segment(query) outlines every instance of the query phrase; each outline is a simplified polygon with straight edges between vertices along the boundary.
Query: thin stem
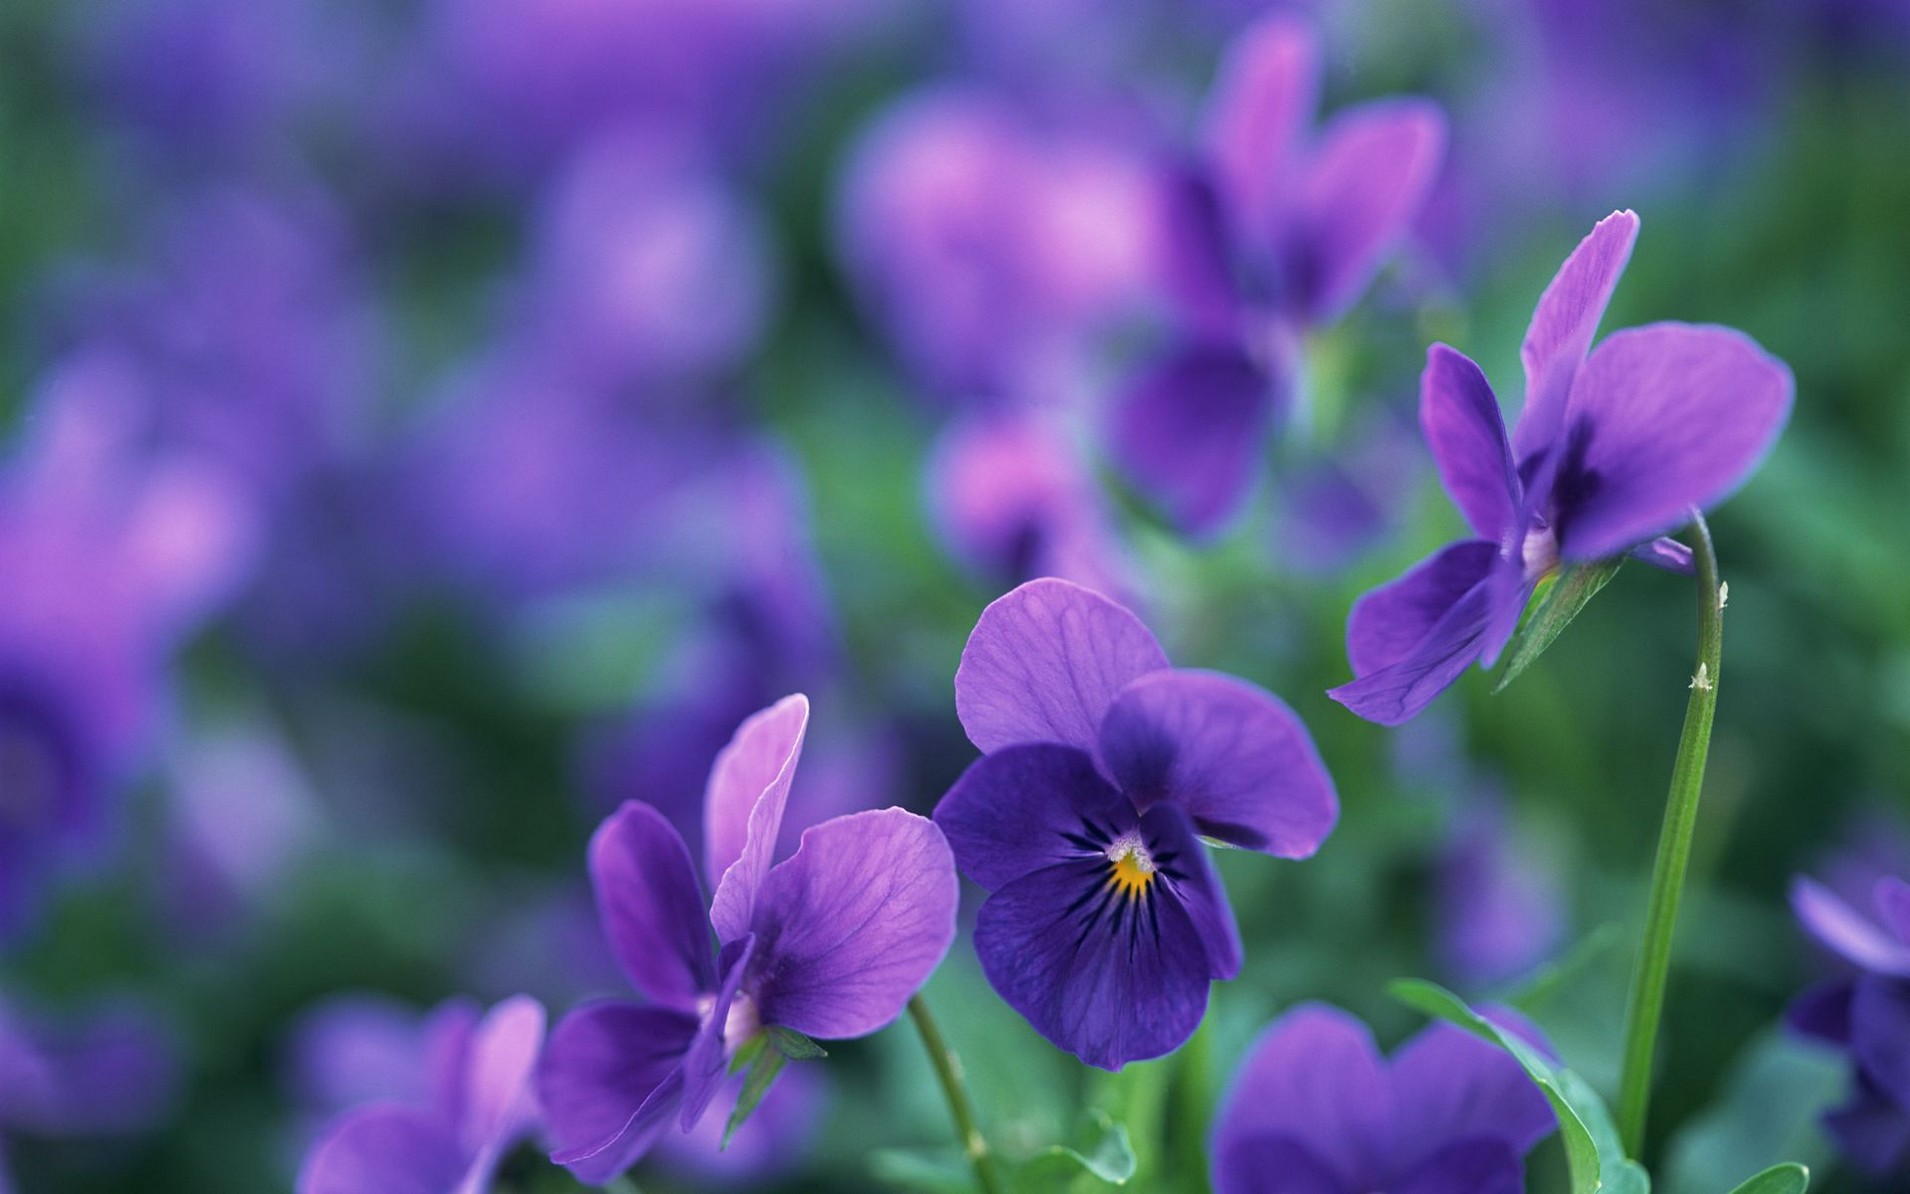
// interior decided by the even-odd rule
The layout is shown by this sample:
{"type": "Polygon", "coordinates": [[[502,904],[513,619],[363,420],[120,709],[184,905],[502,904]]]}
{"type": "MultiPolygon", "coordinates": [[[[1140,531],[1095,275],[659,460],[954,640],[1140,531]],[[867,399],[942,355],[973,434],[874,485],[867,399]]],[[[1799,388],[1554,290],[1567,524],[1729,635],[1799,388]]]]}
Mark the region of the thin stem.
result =
{"type": "Polygon", "coordinates": [[[978,1126],[963,1082],[959,1060],[947,1044],[922,995],[918,993],[909,1000],[908,1009],[933,1065],[953,1117],[962,1149],[973,1167],[978,1188],[985,1194],[1002,1194],[1004,1189],[996,1176],[992,1154],[978,1126]]]}
{"type": "Polygon", "coordinates": [[[1675,923],[1688,866],[1716,704],[1721,661],[1723,603],[1714,546],[1703,517],[1694,511],[1691,528],[1698,583],[1699,651],[1654,864],[1646,923],[1628,1002],[1618,1112],[1621,1137],[1627,1156],[1638,1157],[1644,1142],[1656,1042],[1665,997],[1675,923]]]}

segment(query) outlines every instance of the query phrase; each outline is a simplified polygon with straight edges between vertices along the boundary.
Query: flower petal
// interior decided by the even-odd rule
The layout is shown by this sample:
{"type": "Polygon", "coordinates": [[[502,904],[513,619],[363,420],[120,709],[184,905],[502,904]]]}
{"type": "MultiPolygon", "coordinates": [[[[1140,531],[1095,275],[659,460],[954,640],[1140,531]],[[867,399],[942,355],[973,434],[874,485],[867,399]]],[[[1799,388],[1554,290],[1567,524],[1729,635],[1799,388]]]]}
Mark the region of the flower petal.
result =
{"type": "Polygon", "coordinates": [[[1799,877],[1793,881],[1790,896],[1793,910],[1808,931],[1825,947],[1862,969],[1899,977],[1910,977],[1910,947],[1894,939],[1864,917],[1828,889],[1811,879],[1799,877]]]}
{"type": "Polygon", "coordinates": [[[1285,1137],[1300,1141],[1330,1168],[1344,1189],[1365,1191],[1384,1177],[1373,1172],[1373,1160],[1385,1155],[1387,1130],[1393,1119],[1393,1094],[1369,1030],[1362,1022],[1337,1008],[1306,1003],[1281,1016],[1252,1046],[1217,1114],[1215,1155],[1225,1157],[1237,1143],[1265,1137],[1285,1137]]]}
{"type": "Polygon", "coordinates": [[[676,1011],[618,1001],[602,1001],[581,1006],[559,1021],[551,1033],[537,1072],[537,1093],[553,1148],[552,1159],[587,1184],[602,1184],[634,1164],[652,1144],[682,1099],[681,1063],[698,1029],[697,1018],[676,1011]]]}
{"type": "Polygon", "coordinates": [[[1303,1141],[1287,1135],[1262,1135],[1230,1140],[1215,1149],[1212,1178],[1215,1194],[1364,1194],[1352,1191],[1303,1141]]]}
{"type": "MultiPolygon", "coordinates": [[[[1557,1128],[1555,1115],[1543,1094],[1508,1052],[1449,1024],[1434,1023],[1400,1048],[1391,1060],[1393,1088],[1402,1114],[1393,1131],[1395,1163],[1411,1169],[1454,1142],[1477,1137],[1502,1142],[1511,1152],[1516,1176],[1518,1158],[1557,1128]]],[[[1492,1017],[1508,1030],[1538,1045],[1542,1041],[1536,1029],[1500,1010],[1492,1017]]]]}
{"type": "Polygon", "coordinates": [[[709,919],[724,944],[747,933],[757,893],[769,869],[793,778],[801,753],[809,712],[807,697],[796,693],[745,720],[713,765],[705,801],[706,844],[708,873],[717,879],[709,919]]]}
{"type": "Polygon", "coordinates": [[[1112,415],[1110,452],[1135,486],[1161,507],[1166,517],[1188,535],[1202,536],[1215,532],[1237,512],[1250,489],[1273,426],[1291,401],[1284,367],[1270,374],[1231,341],[1188,342],[1151,365],[1118,397],[1112,415]]]}
{"type": "Polygon", "coordinates": [[[1878,880],[1874,888],[1874,902],[1883,923],[1900,943],[1910,945],[1910,884],[1893,875],[1887,875],[1878,880]]]}
{"type": "Polygon", "coordinates": [[[1212,177],[1197,168],[1172,163],[1164,167],[1154,195],[1162,288],[1174,301],[1174,312],[1182,328],[1194,336],[1218,341],[1238,333],[1243,313],[1240,285],[1235,273],[1230,228],[1212,177]]]}
{"type": "Polygon", "coordinates": [[[1623,551],[1686,522],[1692,507],[1705,508],[1724,498],[1743,482],[1773,444],[1789,416],[1794,384],[1789,369],[1740,332],[1718,327],[1662,323],[1613,333],[1589,356],[1574,385],[1566,414],[1568,448],[1584,437],[1579,467],[1564,462],[1554,488],[1561,556],[1588,561],[1623,551]]]}
{"type": "Polygon", "coordinates": [[[1851,1007],[1854,996],[1854,982],[1848,978],[1822,981],[1808,988],[1793,1000],[1785,1012],[1786,1025],[1794,1032],[1842,1047],[1849,1044],[1851,1036],[1851,1007]]]}
{"type": "Polygon", "coordinates": [[[1405,660],[1418,648],[1467,593],[1489,577],[1499,554],[1496,543],[1469,539],[1442,549],[1409,570],[1401,579],[1368,592],[1356,601],[1348,618],[1347,645],[1349,661],[1356,676],[1364,677],[1405,660]]]}
{"type": "Polygon", "coordinates": [[[466,1076],[466,1092],[460,1136],[466,1155],[504,1147],[527,1129],[536,1112],[531,1103],[531,1081],[544,1037],[546,1019],[543,1007],[534,999],[520,994],[499,1004],[486,1015],[473,1037],[466,1076]]]}
{"type": "Polygon", "coordinates": [[[1045,1038],[1089,1064],[1116,1071],[1127,1062],[1161,1056],[1182,1044],[1197,1028],[1206,1008],[1211,968],[1210,951],[1183,904],[1156,885],[1145,901],[1151,917],[1113,890],[1106,858],[1095,857],[1046,868],[1011,882],[987,898],[978,913],[973,941],[983,969],[994,989],[1045,1038]]]}
{"type": "Polygon", "coordinates": [[[1495,395],[1479,367],[1467,357],[1441,343],[1431,347],[1421,379],[1421,425],[1447,491],[1479,538],[1497,542],[1511,529],[1519,503],[1518,480],[1503,419],[1495,395]]]}
{"type": "Polygon", "coordinates": [[[1384,725],[1399,725],[1412,718],[1448,687],[1481,654],[1494,611],[1494,594],[1490,576],[1464,592],[1404,658],[1329,691],[1329,696],[1363,718],[1384,725]]]}
{"type": "Polygon", "coordinates": [[[1850,1101],[1823,1116],[1823,1124],[1845,1156],[1874,1177],[1883,1177],[1899,1168],[1910,1154],[1910,1114],[1859,1071],[1850,1101]]]}
{"type": "Polygon", "coordinates": [[[1222,981],[1237,977],[1244,957],[1239,931],[1219,875],[1207,849],[1195,834],[1194,825],[1182,810],[1170,805],[1154,808],[1140,818],[1138,825],[1144,839],[1151,845],[1170,893],[1179,901],[1208,952],[1210,979],[1222,981]]]}
{"type": "Polygon", "coordinates": [[[990,753],[972,763],[936,806],[932,817],[947,839],[960,873],[990,892],[1046,866],[1064,862],[1079,853],[1067,835],[1080,833],[1082,817],[1103,819],[1109,810],[1127,808],[1127,801],[1099,774],[1088,754],[1072,747],[1039,744],[1010,747],[990,753]]]}
{"type": "Polygon", "coordinates": [[[1051,741],[1091,753],[1095,750],[1100,721],[1113,697],[1130,680],[1170,665],[1157,640],[1132,613],[1097,593],[1066,581],[1046,577],[1025,583],[987,606],[969,637],[955,679],[957,713],[972,743],[985,752],[1016,744],[1051,741]]]}
{"type": "Polygon", "coordinates": [[[1308,169],[1297,224],[1287,232],[1285,271],[1294,307],[1309,324],[1330,323],[1355,302],[1417,216],[1444,154],[1447,127],[1441,110],[1427,101],[1400,99],[1365,104],[1342,113],[1326,127],[1308,169]]]}
{"type": "Polygon", "coordinates": [[[1498,1137],[1476,1137],[1453,1141],[1413,1166],[1388,1187],[1390,1194],[1521,1194],[1524,1189],[1524,1171],[1520,1154],[1498,1137]]]}
{"type": "Polygon", "coordinates": [[[1629,556],[1658,568],[1686,576],[1695,575],[1695,566],[1691,548],[1674,539],[1661,536],[1630,550],[1629,556]]]}
{"type": "Polygon", "coordinates": [[[680,1065],[684,1083],[679,1126],[685,1133],[696,1127],[726,1077],[728,1058],[754,1031],[739,1026],[739,1039],[729,1039],[731,1012],[752,972],[759,939],[754,933],[749,933],[725,945],[718,965],[722,980],[680,1065]]]}
{"type": "Polygon", "coordinates": [[[1864,1073],[1901,1107],[1910,1106],[1910,982],[1877,975],[1864,975],[1857,980],[1850,1008],[1851,1051],[1864,1073]]]}
{"type": "Polygon", "coordinates": [[[597,830],[590,845],[590,871],[605,935],[622,968],[636,988],[660,1004],[682,1010],[694,1009],[697,999],[715,986],[708,918],[689,853],[678,832],[660,812],[639,801],[628,801],[597,830]]]}
{"type": "Polygon", "coordinates": [[[1236,235],[1248,244],[1263,243],[1273,229],[1284,195],[1296,173],[1294,166],[1319,100],[1319,46],[1310,28],[1303,20],[1277,15],[1262,19],[1235,37],[1221,63],[1204,118],[1202,144],[1236,235]]]}
{"type": "Polygon", "coordinates": [[[771,871],[759,902],[755,929],[765,943],[761,980],[753,992],[762,1021],[830,1040],[868,1035],[895,1019],[944,957],[955,935],[959,887],[948,843],[931,821],[897,808],[841,816],[805,831],[797,853],[771,871]]]}
{"type": "Polygon", "coordinates": [[[447,1194],[457,1186],[467,1166],[450,1125],[425,1111],[393,1104],[375,1104],[350,1113],[326,1131],[306,1159],[298,1180],[298,1194],[447,1194]]]}
{"type": "Polygon", "coordinates": [[[1186,811],[1201,834],[1237,846],[1290,858],[1310,857],[1334,826],[1338,810],[1332,782],[1305,727],[1283,702],[1259,687],[1220,673],[1172,668],[1145,676],[1123,688],[1101,723],[1101,754],[1112,777],[1139,809],[1167,801],[1186,811]]]}
{"type": "Polygon", "coordinates": [[[1540,298],[1520,351],[1526,378],[1525,406],[1513,432],[1513,445],[1520,462],[1554,443],[1562,433],[1565,409],[1576,376],[1613,291],[1629,259],[1638,229],[1638,216],[1626,209],[1602,219],[1566,260],[1540,298]]]}

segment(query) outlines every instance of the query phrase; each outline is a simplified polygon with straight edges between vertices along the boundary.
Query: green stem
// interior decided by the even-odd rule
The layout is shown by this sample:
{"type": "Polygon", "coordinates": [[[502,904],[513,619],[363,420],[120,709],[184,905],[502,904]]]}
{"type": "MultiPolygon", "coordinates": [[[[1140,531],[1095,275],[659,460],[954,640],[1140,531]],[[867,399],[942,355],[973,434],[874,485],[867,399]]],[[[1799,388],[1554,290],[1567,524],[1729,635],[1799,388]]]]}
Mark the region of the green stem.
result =
{"type": "Polygon", "coordinates": [[[996,1176],[992,1154],[978,1126],[963,1082],[959,1061],[945,1040],[922,995],[918,993],[909,1000],[908,1009],[932,1062],[951,1112],[962,1148],[973,1168],[978,1188],[985,1194],[1002,1194],[1004,1189],[996,1176]]]}
{"type": "Polygon", "coordinates": [[[1621,1137],[1627,1156],[1638,1157],[1644,1142],[1656,1042],[1665,997],[1675,923],[1687,871],[1714,716],[1721,661],[1722,607],[1716,555],[1707,525],[1695,511],[1691,528],[1698,583],[1699,651],[1654,864],[1645,931],[1633,977],[1627,1009],[1618,1116],[1621,1137]]]}

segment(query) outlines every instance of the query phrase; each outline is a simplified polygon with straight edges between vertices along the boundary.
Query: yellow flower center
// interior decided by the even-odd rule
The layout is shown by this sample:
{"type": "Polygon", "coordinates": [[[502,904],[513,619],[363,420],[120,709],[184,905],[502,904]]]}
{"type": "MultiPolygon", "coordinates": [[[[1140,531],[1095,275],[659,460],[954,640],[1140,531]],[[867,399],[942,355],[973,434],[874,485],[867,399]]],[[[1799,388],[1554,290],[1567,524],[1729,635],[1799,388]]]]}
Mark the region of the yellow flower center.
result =
{"type": "Polygon", "coordinates": [[[1113,864],[1109,881],[1128,899],[1137,899],[1145,894],[1154,879],[1157,869],[1154,861],[1138,838],[1129,836],[1119,839],[1108,848],[1107,855],[1113,864]]]}

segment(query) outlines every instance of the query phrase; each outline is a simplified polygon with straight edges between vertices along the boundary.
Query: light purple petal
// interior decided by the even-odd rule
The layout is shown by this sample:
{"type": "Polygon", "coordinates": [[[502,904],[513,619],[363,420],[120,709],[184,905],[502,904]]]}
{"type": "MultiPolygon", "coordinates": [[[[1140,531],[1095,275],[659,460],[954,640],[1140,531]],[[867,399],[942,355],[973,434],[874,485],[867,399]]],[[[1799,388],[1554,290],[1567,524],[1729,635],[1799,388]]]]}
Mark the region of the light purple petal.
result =
{"type": "Polygon", "coordinates": [[[1212,1177],[1215,1194],[1366,1194],[1347,1185],[1309,1148],[1307,1142],[1289,1136],[1259,1135],[1229,1140],[1215,1154],[1212,1177]]]}
{"type": "Polygon", "coordinates": [[[954,937],[959,887],[949,846],[933,822],[892,807],[837,818],[805,831],[798,853],[771,871],[759,901],[756,928],[765,945],[761,979],[753,991],[763,1023],[781,1025],[826,1040],[869,1035],[896,1018],[944,957],[954,937]]]}
{"type": "Polygon", "coordinates": [[[496,1005],[478,1026],[472,1044],[467,1073],[467,1096],[460,1133],[462,1148],[467,1156],[504,1148],[525,1131],[536,1115],[531,1093],[531,1081],[543,1041],[546,1021],[544,1009],[535,999],[520,995],[496,1005]]]}
{"type": "Polygon", "coordinates": [[[1022,743],[1053,742],[1094,752],[1101,720],[1116,693],[1132,679],[1170,665],[1157,640],[1132,613],[1097,593],[1066,581],[1045,577],[1022,585],[988,605],[970,634],[955,679],[957,713],[970,740],[984,752],[1022,743]]]}
{"type": "Polygon", "coordinates": [[[474,999],[461,995],[447,1000],[430,1011],[422,1027],[422,1041],[413,1061],[420,1071],[413,1079],[428,1088],[429,1103],[445,1121],[454,1125],[463,1121],[469,1100],[472,1046],[483,1011],[474,999]]]}
{"type": "Polygon", "coordinates": [[[718,877],[709,918],[721,941],[728,943],[747,933],[757,893],[770,866],[789,792],[801,752],[809,714],[808,698],[795,693],[742,723],[713,766],[705,801],[706,846],[709,875],[718,877]]]}
{"type": "Polygon", "coordinates": [[[1910,977],[1910,946],[1895,939],[1865,918],[1826,888],[1811,879],[1800,877],[1793,881],[1790,895],[1793,910],[1808,931],[1826,947],[1860,968],[1898,977],[1910,977]]]}
{"type": "Polygon", "coordinates": [[[1695,568],[1691,548],[1669,537],[1660,537],[1632,549],[1628,554],[1632,557],[1664,570],[1688,576],[1695,575],[1695,568]]]}
{"type": "Polygon", "coordinates": [[[1255,685],[1218,673],[1176,668],[1143,676],[1120,691],[1101,727],[1101,753],[1112,777],[1139,809],[1164,801],[1185,810],[1203,836],[1290,859],[1311,856],[1334,826],[1338,810],[1333,784],[1305,727],[1282,701],[1255,685]]]}
{"type": "Polygon", "coordinates": [[[1725,497],[1743,482],[1773,444],[1789,416],[1794,386],[1790,370],[1740,332],[1720,327],[1660,323],[1613,333],[1589,356],[1574,385],[1566,414],[1568,445],[1584,436],[1582,462],[1577,470],[1568,458],[1555,484],[1562,557],[1587,561],[1615,554],[1686,522],[1692,507],[1705,508],[1725,497]]]}
{"type": "Polygon", "coordinates": [[[1910,983],[1877,975],[1864,975],[1857,980],[1850,1008],[1851,1052],[1867,1077],[1891,1097],[1900,1107],[1910,1107],[1910,983]]]}
{"type": "Polygon", "coordinates": [[[1440,110],[1429,102],[1403,99],[1369,103],[1340,114],[1324,130],[1308,170],[1297,224],[1287,232],[1286,273],[1292,299],[1304,319],[1316,325],[1333,321],[1356,301],[1418,214],[1444,154],[1447,126],[1440,110]]]}
{"type": "Polygon", "coordinates": [[[1087,753],[1071,747],[1037,744],[1008,747],[974,761],[934,809],[933,820],[946,836],[960,873],[990,892],[1042,868],[1067,861],[1079,851],[1067,835],[1080,833],[1083,816],[1105,820],[1111,811],[1127,807],[1127,800],[1103,779],[1087,753]]]}
{"type": "Polygon", "coordinates": [[[709,922],[687,848],[663,814],[641,801],[629,801],[607,819],[594,835],[590,847],[590,871],[605,935],[627,976],[637,988],[656,1002],[681,1010],[694,1009],[697,999],[715,986],[709,922]]]}
{"type": "Polygon", "coordinates": [[[629,1167],[648,1149],[680,1103],[683,1085],[681,1063],[698,1029],[697,1018],[676,1011],[615,1001],[586,1004],[561,1019],[552,1031],[537,1070],[537,1091],[553,1151],[551,1159],[588,1184],[602,1184],[629,1167]]]}
{"type": "Polygon", "coordinates": [[[464,1174],[466,1162],[451,1126],[430,1113],[395,1105],[374,1105],[349,1114],[326,1132],[308,1156],[298,1179],[298,1194],[451,1194],[464,1174]]]}
{"type": "Polygon", "coordinates": [[[1520,462],[1554,443],[1562,432],[1565,409],[1577,373],[1613,291],[1629,259],[1638,229],[1638,216],[1626,209],[1602,219],[1567,259],[1538,302],[1521,349],[1526,381],[1524,408],[1513,433],[1514,449],[1520,462]]]}
{"type": "Polygon", "coordinates": [[[1219,68],[1204,119],[1202,143],[1236,235],[1248,244],[1265,243],[1275,224],[1285,193],[1292,189],[1303,138],[1317,108],[1319,91],[1319,48],[1306,22],[1289,16],[1274,16],[1263,19],[1234,38],[1219,68]]]}
{"type": "Polygon", "coordinates": [[[1249,492],[1274,425],[1290,401],[1284,368],[1269,373],[1229,340],[1186,344],[1151,365],[1118,397],[1112,414],[1110,451],[1124,472],[1184,533],[1203,537],[1218,530],[1236,513],[1249,492]]]}
{"type": "MultiPolygon", "coordinates": [[[[1392,1083],[1401,1114],[1394,1130],[1394,1161],[1403,1168],[1412,1168],[1454,1142],[1469,1138],[1485,1138],[1501,1142],[1511,1151],[1514,1162],[1534,1145],[1555,1130],[1556,1119],[1547,1099],[1508,1052],[1457,1028],[1441,1023],[1428,1027],[1398,1050],[1392,1059],[1392,1083]]],[[[1535,1028],[1500,1011],[1493,1016],[1508,1030],[1537,1044],[1540,1038],[1535,1028]]]]}
{"type": "Polygon", "coordinates": [[[1433,345],[1421,378],[1420,424],[1447,491],[1479,538],[1497,543],[1509,532],[1519,505],[1520,491],[1502,414],[1489,383],[1474,361],[1443,344],[1433,345]]]}
{"type": "Polygon", "coordinates": [[[1883,924],[1900,942],[1910,946],[1910,884],[1893,875],[1887,875],[1878,880],[1874,888],[1874,901],[1883,924]]]}
{"type": "Polygon", "coordinates": [[[1525,1187],[1521,1154],[1497,1137],[1461,1139],[1448,1144],[1430,1156],[1415,1163],[1388,1188],[1389,1194],[1522,1194],[1525,1187]]]}
{"type": "Polygon", "coordinates": [[[1356,601],[1348,617],[1347,644],[1349,661],[1356,677],[1366,677],[1407,659],[1469,592],[1488,578],[1498,558],[1497,543],[1471,539],[1442,549],[1417,565],[1398,580],[1370,591],[1356,601]]]}
{"type": "Polygon", "coordinates": [[[723,980],[703,1017],[703,1021],[680,1066],[684,1081],[682,1105],[677,1124],[685,1133],[696,1126],[724,1082],[729,1056],[744,1043],[744,1033],[753,1034],[754,1026],[737,1025],[737,1039],[730,1038],[732,1012],[751,974],[759,940],[755,934],[751,933],[725,945],[719,965],[723,980]]]}
{"type": "Polygon", "coordinates": [[[1266,1137],[1285,1137],[1300,1141],[1326,1165],[1347,1190],[1362,1193],[1380,1175],[1378,1162],[1385,1154],[1387,1129],[1394,1117],[1393,1094],[1369,1030],[1359,1020],[1336,1008],[1307,1003],[1283,1015],[1253,1044],[1218,1113],[1214,1154],[1225,1158],[1238,1143],[1266,1137]]]}

